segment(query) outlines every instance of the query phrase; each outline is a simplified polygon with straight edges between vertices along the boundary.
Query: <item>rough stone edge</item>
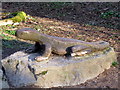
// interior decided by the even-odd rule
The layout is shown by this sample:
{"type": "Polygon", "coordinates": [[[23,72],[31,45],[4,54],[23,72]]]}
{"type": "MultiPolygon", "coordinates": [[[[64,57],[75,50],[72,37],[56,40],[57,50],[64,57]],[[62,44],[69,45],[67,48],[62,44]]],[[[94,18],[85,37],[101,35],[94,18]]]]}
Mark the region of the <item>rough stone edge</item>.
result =
{"type": "MultiPolygon", "coordinates": [[[[116,55],[113,48],[110,49],[113,49],[109,52],[113,52],[115,56],[116,56],[116,55]]],[[[51,88],[49,87],[42,87],[45,88],[51,88]]],[[[105,69],[107,69],[111,68],[109,67],[107,68],[105,69]]],[[[83,83],[86,82],[85,80],[83,83]]],[[[8,57],[7,56],[7,58],[8,58],[8,57]]],[[[116,60],[116,59],[115,58],[115,60],[116,60]]],[[[101,71],[101,73],[102,73],[102,72],[101,71]]],[[[53,85],[53,87],[54,87],[54,86],[53,85]]],[[[56,87],[56,86],[55,85],[55,87],[56,87]]]]}
{"type": "MultiPolygon", "coordinates": [[[[111,59],[111,62],[110,62],[108,67],[106,67],[102,70],[101,71],[100,73],[90,78],[85,80],[80,83],[72,85],[70,86],[78,85],[84,83],[88,80],[94,79],[96,77],[100,74],[104,72],[105,70],[110,68],[112,64],[113,61],[117,61],[116,54],[117,53],[115,53],[113,48],[112,47],[109,53],[109,51],[106,53],[104,53],[108,55],[109,54],[114,54],[112,55],[113,59],[111,59]]],[[[49,88],[54,87],[58,87],[61,86],[59,87],[68,86],[70,85],[62,85],[64,86],[58,85],[55,85],[51,86],[40,86],[43,88],[49,88]]],[[[38,86],[38,84],[34,84],[37,86],[38,86]]],[[[111,56],[110,55],[110,57],[111,57],[111,56]]],[[[107,59],[106,58],[106,60],[107,60],[107,59]]]]}
{"type": "Polygon", "coordinates": [[[7,82],[5,77],[3,77],[3,72],[0,68],[0,90],[4,88],[9,88],[8,82],[7,82]]]}

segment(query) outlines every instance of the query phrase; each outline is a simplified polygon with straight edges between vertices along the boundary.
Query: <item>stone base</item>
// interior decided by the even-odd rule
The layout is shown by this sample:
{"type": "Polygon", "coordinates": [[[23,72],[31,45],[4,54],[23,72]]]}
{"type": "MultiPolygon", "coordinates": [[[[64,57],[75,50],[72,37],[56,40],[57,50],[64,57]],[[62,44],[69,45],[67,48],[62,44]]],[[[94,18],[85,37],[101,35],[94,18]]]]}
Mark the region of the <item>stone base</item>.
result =
{"type": "Polygon", "coordinates": [[[6,78],[3,78],[3,72],[0,68],[0,90],[4,89],[5,88],[9,88],[9,86],[7,82],[8,81],[3,80],[6,78]]]}
{"type": "Polygon", "coordinates": [[[2,64],[5,69],[8,80],[11,85],[16,87],[20,87],[28,85],[36,85],[40,87],[46,88],[62,86],[70,86],[77,85],[83,83],[87,80],[92,79],[96,77],[106,69],[109,69],[111,65],[112,62],[117,60],[116,57],[115,53],[112,47],[103,51],[94,53],[90,55],[87,55],[79,57],[74,57],[68,58],[61,56],[54,55],[49,58],[49,60],[46,60],[41,62],[37,62],[33,59],[40,54],[35,53],[33,54],[27,54],[22,51],[17,52],[6,58],[2,60],[2,64]]]}

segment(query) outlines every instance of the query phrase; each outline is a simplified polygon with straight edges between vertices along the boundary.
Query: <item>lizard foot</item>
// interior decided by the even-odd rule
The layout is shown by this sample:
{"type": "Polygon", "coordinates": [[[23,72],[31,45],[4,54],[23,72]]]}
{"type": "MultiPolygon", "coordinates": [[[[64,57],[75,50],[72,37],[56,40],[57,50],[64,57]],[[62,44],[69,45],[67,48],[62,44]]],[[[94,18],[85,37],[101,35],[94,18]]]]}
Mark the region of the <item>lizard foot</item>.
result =
{"type": "Polygon", "coordinates": [[[91,51],[89,48],[88,50],[84,50],[80,52],[77,52],[71,53],[71,56],[79,56],[90,53],[91,51]]]}
{"type": "Polygon", "coordinates": [[[48,57],[45,57],[39,56],[34,59],[38,62],[43,61],[48,59],[48,57]]]}

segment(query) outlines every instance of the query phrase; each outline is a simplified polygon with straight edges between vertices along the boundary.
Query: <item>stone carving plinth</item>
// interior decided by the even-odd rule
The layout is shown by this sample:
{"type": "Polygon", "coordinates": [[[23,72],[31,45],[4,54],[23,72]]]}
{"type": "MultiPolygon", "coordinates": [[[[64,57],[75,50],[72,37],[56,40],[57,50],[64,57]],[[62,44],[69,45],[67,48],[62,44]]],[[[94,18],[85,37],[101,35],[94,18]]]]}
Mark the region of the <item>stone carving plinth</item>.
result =
{"type": "Polygon", "coordinates": [[[49,60],[46,60],[41,62],[37,62],[33,59],[37,56],[39,56],[39,53],[27,54],[22,51],[19,51],[2,60],[2,64],[4,68],[8,79],[10,84],[15,87],[20,87],[28,85],[36,85],[40,87],[46,88],[62,86],[70,86],[77,85],[83,83],[88,80],[96,77],[106,69],[109,69],[111,65],[112,62],[117,60],[116,57],[115,53],[112,47],[103,51],[100,51],[92,54],[79,57],[75,57],[67,58],[63,56],[53,55],[50,56],[49,60]]]}

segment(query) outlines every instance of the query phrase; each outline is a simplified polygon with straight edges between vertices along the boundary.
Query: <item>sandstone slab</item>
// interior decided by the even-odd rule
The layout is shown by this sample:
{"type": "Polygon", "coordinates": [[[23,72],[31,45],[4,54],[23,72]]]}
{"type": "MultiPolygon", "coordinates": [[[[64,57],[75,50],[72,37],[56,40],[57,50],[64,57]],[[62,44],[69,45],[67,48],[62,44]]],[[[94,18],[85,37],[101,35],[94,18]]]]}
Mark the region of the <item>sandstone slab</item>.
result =
{"type": "Polygon", "coordinates": [[[111,65],[112,62],[117,60],[116,57],[116,55],[113,48],[108,48],[108,49],[88,55],[76,57],[71,57],[67,58],[62,56],[53,55],[47,60],[41,62],[37,62],[33,59],[40,54],[37,53],[29,54],[24,53],[23,51],[19,51],[2,60],[2,65],[4,68],[8,79],[10,84],[15,87],[19,87],[29,85],[36,85],[40,87],[46,88],[62,86],[70,86],[77,85],[83,83],[88,80],[96,77],[106,69],[109,69],[111,65]]]}

